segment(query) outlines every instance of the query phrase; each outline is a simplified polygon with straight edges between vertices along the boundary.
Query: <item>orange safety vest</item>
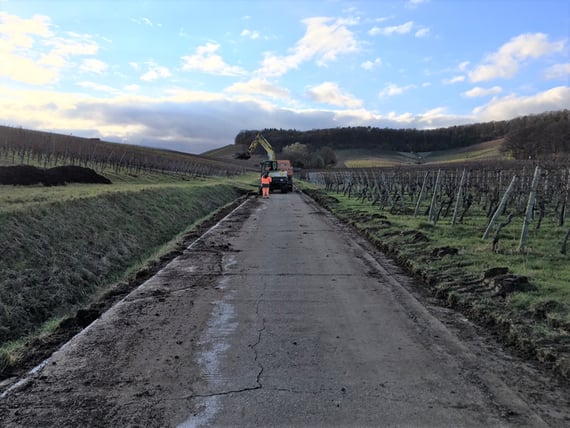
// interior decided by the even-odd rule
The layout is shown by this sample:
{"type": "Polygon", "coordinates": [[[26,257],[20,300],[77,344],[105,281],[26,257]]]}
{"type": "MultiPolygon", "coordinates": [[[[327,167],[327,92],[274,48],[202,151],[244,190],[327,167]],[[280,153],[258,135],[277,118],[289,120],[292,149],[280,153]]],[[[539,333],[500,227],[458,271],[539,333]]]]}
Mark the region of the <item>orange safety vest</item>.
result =
{"type": "Polygon", "coordinates": [[[272,180],[272,178],[270,176],[264,177],[262,175],[261,180],[262,187],[268,188],[272,180]]]}

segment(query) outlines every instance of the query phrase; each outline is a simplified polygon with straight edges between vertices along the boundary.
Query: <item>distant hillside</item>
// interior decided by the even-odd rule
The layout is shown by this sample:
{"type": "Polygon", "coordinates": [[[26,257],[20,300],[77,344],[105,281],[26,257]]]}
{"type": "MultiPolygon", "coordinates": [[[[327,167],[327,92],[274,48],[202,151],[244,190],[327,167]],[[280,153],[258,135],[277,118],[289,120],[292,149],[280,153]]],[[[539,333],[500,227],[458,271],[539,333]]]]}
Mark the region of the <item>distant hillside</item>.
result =
{"type": "Polygon", "coordinates": [[[250,170],[257,170],[260,162],[267,159],[267,155],[263,151],[253,154],[250,159],[236,159],[236,154],[247,151],[247,146],[242,147],[234,144],[230,144],[225,146],[202,153],[201,155],[210,159],[222,161],[233,165],[237,167],[244,168],[250,170]]]}
{"type": "MultiPolygon", "coordinates": [[[[379,150],[375,149],[344,149],[334,150],[337,159],[336,168],[392,167],[400,165],[445,163],[493,160],[500,160],[506,158],[503,150],[504,138],[461,148],[437,151],[416,153],[379,150]]],[[[263,152],[253,154],[249,160],[234,160],[235,154],[244,151],[246,147],[242,147],[235,145],[228,145],[223,147],[203,153],[204,156],[236,163],[246,168],[256,169],[261,161],[267,159],[267,155],[263,152]]],[[[287,157],[282,152],[280,156],[287,157]]]]}
{"type": "Polygon", "coordinates": [[[344,150],[372,150],[376,152],[401,152],[422,153],[465,148],[497,140],[504,139],[504,147],[516,159],[561,157],[570,155],[570,110],[563,110],[533,115],[525,116],[506,121],[491,122],[426,130],[364,127],[351,127],[328,129],[316,129],[308,131],[273,129],[242,131],[235,137],[235,145],[244,145],[252,141],[257,132],[262,132],[264,136],[272,145],[277,152],[281,152],[284,147],[297,143],[307,146],[311,153],[326,146],[338,153],[344,150]]]}
{"type": "Polygon", "coordinates": [[[142,170],[148,170],[197,175],[223,175],[241,173],[245,166],[232,161],[200,155],[195,155],[176,151],[104,141],[97,138],[89,138],[10,127],[0,126],[0,165],[28,164],[46,167],[61,165],[79,165],[92,167],[96,169],[103,168],[122,169],[135,173],[142,170]]]}
{"type": "Polygon", "coordinates": [[[479,161],[492,161],[505,159],[505,154],[503,148],[504,138],[491,141],[462,148],[437,151],[414,153],[410,152],[382,151],[361,149],[351,150],[339,150],[335,151],[337,158],[337,167],[357,168],[374,167],[387,167],[400,166],[415,164],[422,164],[431,165],[441,163],[447,163],[479,161]]]}

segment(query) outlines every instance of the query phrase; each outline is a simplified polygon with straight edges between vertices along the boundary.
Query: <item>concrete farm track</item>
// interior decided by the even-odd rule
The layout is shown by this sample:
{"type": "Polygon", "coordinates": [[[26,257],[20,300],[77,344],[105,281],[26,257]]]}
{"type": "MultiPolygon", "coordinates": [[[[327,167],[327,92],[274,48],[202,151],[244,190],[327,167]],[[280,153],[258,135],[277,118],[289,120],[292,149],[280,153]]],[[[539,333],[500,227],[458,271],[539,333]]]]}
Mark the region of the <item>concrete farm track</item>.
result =
{"type": "Polygon", "coordinates": [[[0,401],[0,425],[8,427],[47,426],[410,426],[430,427],[527,426],[567,426],[570,421],[570,393],[566,384],[558,384],[529,363],[503,352],[502,348],[459,314],[414,293],[414,281],[346,226],[301,193],[272,195],[269,201],[251,197],[193,243],[163,269],[97,319],[30,374],[4,392],[0,401]]]}

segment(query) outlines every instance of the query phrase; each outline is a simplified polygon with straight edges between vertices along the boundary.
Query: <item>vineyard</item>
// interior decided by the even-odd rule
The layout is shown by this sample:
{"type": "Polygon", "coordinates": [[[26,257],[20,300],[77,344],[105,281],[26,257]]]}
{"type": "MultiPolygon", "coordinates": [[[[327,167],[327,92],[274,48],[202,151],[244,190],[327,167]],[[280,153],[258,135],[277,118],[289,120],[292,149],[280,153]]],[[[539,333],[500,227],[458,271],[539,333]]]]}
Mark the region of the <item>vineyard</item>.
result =
{"type": "Polygon", "coordinates": [[[75,136],[42,132],[4,126],[0,126],[0,164],[19,165],[33,165],[45,168],[63,165],[75,165],[90,168],[100,172],[107,171],[124,174],[138,175],[144,172],[151,172],[170,173],[191,176],[228,176],[245,173],[243,167],[227,162],[220,161],[197,155],[140,146],[107,142],[96,138],[83,138],[75,136]]]}
{"type": "Polygon", "coordinates": [[[570,230],[566,223],[570,189],[570,168],[565,164],[512,161],[493,164],[473,164],[463,167],[452,166],[430,167],[413,166],[400,168],[354,169],[308,172],[304,176],[309,182],[323,186],[325,190],[343,194],[367,203],[381,211],[421,218],[436,225],[442,221],[451,228],[459,223],[479,221],[482,229],[481,240],[492,240],[492,251],[514,251],[522,253],[530,251],[527,247],[528,232],[531,226],[538,232],[545,222],[558,228],[561,254],[566,254],[570,230]],[[517,224],[517,219],[520,224],[520,235],[515,249],[512,244],[501,249],[499,243],[502,229],[512,224],[517,224]]]}

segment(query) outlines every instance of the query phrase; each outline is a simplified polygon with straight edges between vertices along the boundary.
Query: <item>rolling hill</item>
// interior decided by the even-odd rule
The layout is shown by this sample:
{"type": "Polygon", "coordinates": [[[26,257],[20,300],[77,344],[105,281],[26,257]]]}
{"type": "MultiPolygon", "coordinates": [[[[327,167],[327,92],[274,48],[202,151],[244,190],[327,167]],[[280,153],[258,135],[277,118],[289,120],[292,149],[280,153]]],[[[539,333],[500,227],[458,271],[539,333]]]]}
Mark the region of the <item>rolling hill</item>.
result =
{"type": "MultiPolygon", "coordinates": [[[[505,155],[500,150],[505,139],[494,140],[466,147],[437,151],[417,153],[379,150],[380,149],[340,149],[334,150],[337,157],[337,168],[391,167],[401,165],[407,165],[420,163],[425,164],[450,163],[476,161],[492,161],[505,159],[505,155]]],[[[256,168],[262,160],[266,160],[266,155],[257,152],[248,160],[235,160],[235,154],[243,150],[240,145],[233,144],[203,153],[202,156],[226,162],[231,162],[246,168],[256,168]]]]}
{"type": "Polygon", "coordinates": [[[337,165],[339,167],[358,168],[356,167],[389,167],[401,165],[451,163],[477,161],[492,161],[505,159],[505,154],[501,152],[501,147],[503,143],[504,139],[499,139],[466,147],[437,151],[415,153],[407,152],[368,150],[363,149],[345,150],[339,150],[335,151],[338,160],[337,165]]]}

